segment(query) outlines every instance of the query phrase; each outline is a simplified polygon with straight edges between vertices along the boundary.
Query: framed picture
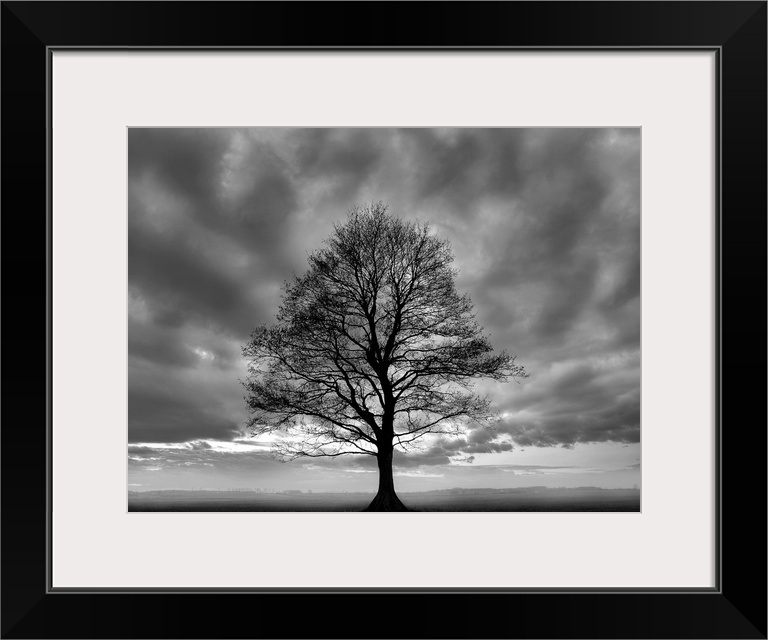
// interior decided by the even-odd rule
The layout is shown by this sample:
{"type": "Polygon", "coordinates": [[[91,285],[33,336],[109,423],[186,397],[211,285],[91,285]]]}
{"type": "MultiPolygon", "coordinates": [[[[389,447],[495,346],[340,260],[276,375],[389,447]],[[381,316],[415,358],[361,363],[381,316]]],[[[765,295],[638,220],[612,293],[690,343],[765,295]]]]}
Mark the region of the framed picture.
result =
{"type": "Polygon", "coordinates": [[[3,637],[649,637],[766,638],[765,461],[766,3],[65,3],[5,2],[3,6],[4,178],[7,337],[11,352],[3,443],[3,637]]]}

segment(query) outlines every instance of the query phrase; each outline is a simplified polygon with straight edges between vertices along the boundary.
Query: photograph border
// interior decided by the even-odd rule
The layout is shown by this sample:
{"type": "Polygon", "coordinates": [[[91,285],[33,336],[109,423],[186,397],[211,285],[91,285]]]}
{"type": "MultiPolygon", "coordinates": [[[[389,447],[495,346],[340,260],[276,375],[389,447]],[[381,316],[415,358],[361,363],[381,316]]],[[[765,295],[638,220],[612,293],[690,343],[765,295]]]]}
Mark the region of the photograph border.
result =
{"type": "Polygon", "coordinates": [[[766,638],[765,402],[766,74],[766,2],[692,2],[678,3],[590,2],[414,3],[216,3],[4,2],[2,7],[4,187],[2,197],[6,215],[3,292],[7,312],[6,377],[6,427],[2,432],[2,591],[2,637],[567,637],[766,638]],[[52,328],[51,161],[51,58],[56,50],[171,50],[449,51],[454,50],[630,50],[634,51],[703,50],[716,52],[716,248],[715,257],[716,345],[716,575],[714,589],[212,589],[64,589],[51,587],[51,332],[52,328]],[[394,615],[371,626],[370,611],[375,594],[387,594],[386,609],[416,609],[416,627],[394,615]],[[723,366],[740,373],[739,387],[722,386],[723,366]],[[238,608],[255,606],[271,614],[253,619],[237,616],[238,608]],[[41,333],[45,333],[46,383],[29,384],[41,377],[41,333]],[[460,621],[438,613],[448,605],[461,607],[460,621]],[[40,354],[40,361],[21,351],[32,344],[40,354]],[[748,485],[748,508],[739,501],[748,485]],[[721,429],[727,407],[729,429],[721,429]],[[330,25],[318,35],[316,24],[330,25]],[[45,234],[45,257],[39,246],[45,234]]]}

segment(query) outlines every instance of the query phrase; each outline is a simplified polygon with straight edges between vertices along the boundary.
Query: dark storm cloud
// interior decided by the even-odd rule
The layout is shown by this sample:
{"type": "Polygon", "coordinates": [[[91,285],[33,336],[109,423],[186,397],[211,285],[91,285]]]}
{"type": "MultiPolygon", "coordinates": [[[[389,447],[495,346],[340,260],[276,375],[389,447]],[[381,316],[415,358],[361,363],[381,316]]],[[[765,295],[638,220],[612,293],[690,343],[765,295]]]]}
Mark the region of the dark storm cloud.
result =
{"type": "Polygon", "coordinates": [[[229,377],[234,371],[221,375],[219,370],[212,374],[204,369],[191,369],[168,366],[159,367],[153,362],[137,362],[129,359],[129,396],[128,400],[129,438],[131,442],[183,442],[208,438],[219,439],[231,439],[240,435],[242,431],[238,399],[241,395],[236,385],[229,384],[229,377]]]}
{"type": "Polygon", "coordinates": [[[130,436],[132,441],[159,442],[182,442],[192,438],[217,438],[234,437],[240,434],[241,426],[237,421],[222,416],[218,413],[223,407],[222,402],[210,401],[201,401],[193,394],[186,395],[170,393],[166,390],[138,389],[130,391],[129,404],[130,436]]]}
{"type": "Polygon", "coordinates": [[[358,190],[366,181],[367,177],[375,173],[379,164],[385,160],[389,136],[382,136],[379,130],[371,129],[314,129],[301,131],[296,157],[297,171],[301,180],[320,180],[328,184],[335,200],[343,200],[355,197],[358,190]]]}
{"type": "Polygon", "coordinates": [[[579,443],[602,442],[640,442],[640,391],[639,362],[637,357],[625,359],[599,367],[589,364],[581,364],[560,368],[553,373],[544,374],[539,381],[509,404],[512,415],[496,428],[508,434],[516,444],[523,446],[550,446],[559,444],[567,446],[579,443]]]}
{"type": "Polygon", "coordinates": [[[147,446],[129,445],[128,450],[129,456],[139,457],[146,456],[151,456],[157,451],[154,448],[147,446]]]}
{"type": "Polygon", "coordinates": [[[564,131],[560,136],[550,130],[534,130],[527,134],[532,151],[522,184],[508,206],[507,219],[485,245],[490,259],[474,283],[472,294],[477,299],[502,298],[523,309],[529,321],[518,332],[503,314],[483,314],[487,324],[495,330],[512,330],[511,338],[518,344],[536,347],[563,340],[586,311],[591,311],[603,298],[605,311],[619,308],[639,295],[639,146],[626,141],[613,154],[610,148],[625,136],[609,131],[598,130],[564,131]],[[628,184],[613,174],[619,170],[631,178],[628,184]]]}
{"type": "Polygon", "coordinates": [[[281,237],[281,225],[296,205],[294,188],[283,164],[267,142],[249,143],[248,132],[230,129],[129,129],[129,179],[135,184],[154,182],[186,202],[185,213],[214,234],[224,234],[239,240],[247,250],[268,248],[281,237]]]}
{"type": "Polygon", "coordinates": [[[138,288],[152,303],[159,322],[176,328],[191,316],[203,321],[219,323],[222,328],[248,330],[240,325],[247,317],[243,312],[243,298],[247,299],[247,294],[232,277],[222,271],[217,265],[206,262],[197,247],[183,234],[177,234],[173,237],[163,238],[132,226],[129,230],[129,275],[132,286],[138,288]]]}
{"type": "Polygon", "coordinates": [[[173,326],[167,327],[163,321],[151,327],[146,327],[132,319],[129,319],[129,340],[128,347],[131,357],[142,358],[149,360],[159,365],[168,365],[181,367],[194,366],[197,362],[196,356],[182,341],[180,332],[176,331],[173,326]]]}
{"type": "Polygon", "coordinates": [[[459,437],[441,437],[438,442],[430,447],[427,456],[455,456],[461,454],[496,453],[512,450],[513,446],[503,431],[489,427],[476,427],[468,432],[467,436],[459,437]]]}
{"type": "Polygon", "coordinates": [[[129,133],[129,439],[133,442],[181,442],[205,438],[237,439],[246,417],[238,378],[244,376],[238,350],[254,325],[273,321],[282,282],[305,267],[307,253],[319,247],[352,205],[382,199],[396,215],[428,221],[453,244],[460,290],[469,292],[494,346],[514,353],[533,375],[521,385],[480,385],[505,416],[494,432],[474,428],[465,439],[441,441],[424,451],[401,456],[403,466],[433,466],[474,455],[507,451],[517,445],[571,445],[582,442],[639,440],[640,132],[636,129],[131,129],[129,133]]]}

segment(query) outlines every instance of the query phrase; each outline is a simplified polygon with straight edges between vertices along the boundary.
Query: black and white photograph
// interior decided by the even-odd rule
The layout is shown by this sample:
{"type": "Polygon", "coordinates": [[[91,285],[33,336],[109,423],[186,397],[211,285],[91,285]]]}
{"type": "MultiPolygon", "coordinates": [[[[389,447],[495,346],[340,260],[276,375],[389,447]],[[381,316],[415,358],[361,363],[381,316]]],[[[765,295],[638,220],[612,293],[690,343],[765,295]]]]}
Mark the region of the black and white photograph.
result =
{"type": "Polygon", "coordinates": [[[128,512],[639,512],[641,504],[641,129],[637,127],[545,128],[141,128],[128,128],[128,512]]]}

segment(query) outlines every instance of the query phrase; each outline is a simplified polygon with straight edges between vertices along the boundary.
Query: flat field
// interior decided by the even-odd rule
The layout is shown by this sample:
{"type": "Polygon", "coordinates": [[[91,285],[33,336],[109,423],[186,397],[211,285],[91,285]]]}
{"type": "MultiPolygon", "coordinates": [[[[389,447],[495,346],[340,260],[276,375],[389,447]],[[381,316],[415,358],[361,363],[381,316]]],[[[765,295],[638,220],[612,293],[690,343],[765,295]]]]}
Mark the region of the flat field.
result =
{"type": "MultiPolygon", "coordinates": [[[[527,488],[502,490],[488,489],[402,493],[398,494],[405,505],[413,511],[432,512],[640,512],[640,491],[632,489],[607,489],[579,488],[569,489],[527,488]]],[[[130,512],[325,512],[361,511],[372,501],[373,495],[366,493],[264,493],[245,491],[172,491],[129,492],[128,508],[130,512]]]]}

